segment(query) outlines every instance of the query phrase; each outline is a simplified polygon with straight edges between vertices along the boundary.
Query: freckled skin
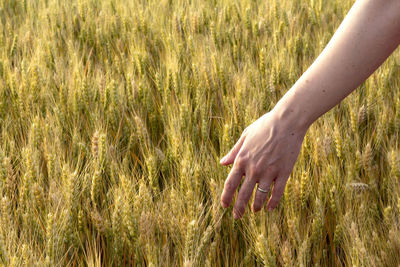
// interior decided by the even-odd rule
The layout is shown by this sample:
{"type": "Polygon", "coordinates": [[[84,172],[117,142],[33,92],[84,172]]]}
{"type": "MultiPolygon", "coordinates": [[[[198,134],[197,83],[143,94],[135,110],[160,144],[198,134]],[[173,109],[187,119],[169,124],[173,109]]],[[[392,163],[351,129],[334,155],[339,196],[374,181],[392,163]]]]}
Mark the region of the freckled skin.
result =
{"type": "MultiPolygon", "coordinates": [[[[224,165],[234,164],[226,180],[221,197],[221,205],[226,208],[230,205],[237,188],[244,176],[244,181],[239,190],[233,213],[236,219],[242,217],[249,200],[257,184],[259,188],[270,191],[273,184],[272,192],[267,204],[269,211],[277,206],[283,194],[286,183],[296,161],[305,135],[311,124],[326,112],[335,106],[370,76],[400,44],[400,0],[357,0],[325,48],[315,61],[284,96],[278,102],[272,110],[262,116],[246,128],[242,135],[230,152],[219,162],[224,165]]],[[[260,210],[267,200],[268,194],[257,190],[252,208],[254,212],[260,210]]]]}

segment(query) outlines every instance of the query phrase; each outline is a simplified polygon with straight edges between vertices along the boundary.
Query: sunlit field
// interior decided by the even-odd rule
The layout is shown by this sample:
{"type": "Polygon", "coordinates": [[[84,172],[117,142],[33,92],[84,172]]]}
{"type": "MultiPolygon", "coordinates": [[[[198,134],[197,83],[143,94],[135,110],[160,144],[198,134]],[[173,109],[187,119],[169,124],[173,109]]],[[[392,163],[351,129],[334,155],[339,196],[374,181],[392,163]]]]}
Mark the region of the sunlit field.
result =
{"type": "Polygon", "coordinates": [[[396,51],[364,84],[312,125],[308,131],[295,166],[278,207],[270,213],[264,208],[256,214],[251,211],[250,204],[241,220],[234,220],[231,207],[223,210],[219,201],[230,167],[220,166],[219,160],[230,150],[246,127],[271,109],[322,51],[354,2],[346,0],[220,0],[151,0],[84,0],[78,1],[44,0],[0,0],[0,266],[400,266],[400,52],[396,51]]]}

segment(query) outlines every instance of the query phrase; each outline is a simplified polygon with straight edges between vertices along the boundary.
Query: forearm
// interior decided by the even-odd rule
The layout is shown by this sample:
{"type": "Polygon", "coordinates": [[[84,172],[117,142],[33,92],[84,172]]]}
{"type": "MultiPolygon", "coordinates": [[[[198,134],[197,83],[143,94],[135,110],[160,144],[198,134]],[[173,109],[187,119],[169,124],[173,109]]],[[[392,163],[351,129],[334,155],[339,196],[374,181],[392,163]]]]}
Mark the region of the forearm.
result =
{"type": "Polygon", "coordinates": [[[400,42],[400,0],[358,0],[354,5],[326,47],[316,60],[276,105],[273,110],[276,115],[290,124],[290,128],[295,127],[308,128],[314,121],[341,101],[370,76],[396,48],[400,42]]]}

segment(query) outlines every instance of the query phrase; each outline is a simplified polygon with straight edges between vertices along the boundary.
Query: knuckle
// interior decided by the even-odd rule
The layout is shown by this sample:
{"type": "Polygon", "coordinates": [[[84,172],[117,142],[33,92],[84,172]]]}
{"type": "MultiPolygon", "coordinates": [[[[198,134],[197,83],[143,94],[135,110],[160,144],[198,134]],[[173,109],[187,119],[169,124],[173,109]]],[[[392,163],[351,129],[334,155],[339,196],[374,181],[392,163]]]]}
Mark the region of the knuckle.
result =
{"type": "Polygon", "coordinates": [[[247,156],[238,156],[235,161],[235,165],[240,169],[245,169],[245,168],[247,164],[248,160],[247,156]]]}
{"type": "MultiPolygon", "coordinates": [[[[257,182],[257,180],[256,176],[252,173],[247,173],[249,174],[246,174],[244,178],[246,183],[246,181],[251,182],[253,182],[251,181],[257,182]]],[[[240,195],[239,197],[241,197],[240,195]]]]}
{"type": "Polygon", "coordinates": [[[278,167],[274,165],[269,165],[266,167],[266,171],[272,173],[276,173],[278,169],[278,167]]]}
{"type": "Polygon", "coordinates": [[[261,174],[262,176],[263,171],[262,167],[256,165],[253,169],[252,172],[252,176],[256,178],[258,177],[258,179],[261,174]]]}
{"type": "Polygon", "coordinates": [[[276,166],[272,165],[268,165],[267,163],[263,162],[260,161],[254,165],[253,172],[252,170],[253,175],[258,176],[256,177],[261,176],[265,174],[275,174],[277,173],[277,169],[276,166]]]}

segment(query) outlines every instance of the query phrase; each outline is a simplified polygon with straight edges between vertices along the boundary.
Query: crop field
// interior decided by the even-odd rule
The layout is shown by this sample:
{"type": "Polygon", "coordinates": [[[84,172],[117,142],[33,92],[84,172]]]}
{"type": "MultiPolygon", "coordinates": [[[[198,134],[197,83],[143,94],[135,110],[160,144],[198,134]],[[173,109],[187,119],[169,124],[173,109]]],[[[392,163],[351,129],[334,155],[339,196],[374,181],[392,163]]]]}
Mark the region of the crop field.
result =
{"type": "Polygon", "coordinates": [[[350,266],[400,266],[400,54],[398,50],[364,83],[337,106],[318,119],[308,131],[278,207],[269,213],[265,207],[256,214],[248,207],[242,219],[234,220],[231,205],[228,209],[221,208],[220,199],[225,180],[231,167],[221,166],[219,161],[234,145],[245,128],[272,108],[322,51],[354,2],[346,0],[188,0],[74,0],[0,0],[0,266],[350,266]]]}

